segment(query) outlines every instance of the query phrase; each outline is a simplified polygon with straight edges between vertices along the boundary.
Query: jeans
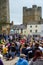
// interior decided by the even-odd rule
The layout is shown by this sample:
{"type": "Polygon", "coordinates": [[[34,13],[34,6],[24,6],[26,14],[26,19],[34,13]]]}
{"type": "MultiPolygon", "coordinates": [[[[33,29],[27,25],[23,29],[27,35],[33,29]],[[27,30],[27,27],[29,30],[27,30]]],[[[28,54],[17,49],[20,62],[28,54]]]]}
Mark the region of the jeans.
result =
{"type": "Polygon", "coordinates": [[[8,58],[12,57],[13,59],[15,55],[15,52],[9,52],[6,57],[8,58]]]}
{"type": "Polygon", "coordinates": [[[11,52],[10,54],[13,59],[15,55],[15,52],[11,52]]]}

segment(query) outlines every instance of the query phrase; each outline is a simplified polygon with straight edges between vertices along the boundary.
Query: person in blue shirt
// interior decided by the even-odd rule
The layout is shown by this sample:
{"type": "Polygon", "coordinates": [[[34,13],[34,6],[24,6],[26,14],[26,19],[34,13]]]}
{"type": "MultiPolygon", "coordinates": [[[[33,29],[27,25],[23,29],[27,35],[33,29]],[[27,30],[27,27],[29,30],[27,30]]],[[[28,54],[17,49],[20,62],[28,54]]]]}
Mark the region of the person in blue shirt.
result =
{"type": "Polygon", "coordinates": [[[22,54],[20,54],[20,57],[16,64],[17,65],[29,65],[28,61],[24,58],[26,58],[26,55],[22,54]]]}

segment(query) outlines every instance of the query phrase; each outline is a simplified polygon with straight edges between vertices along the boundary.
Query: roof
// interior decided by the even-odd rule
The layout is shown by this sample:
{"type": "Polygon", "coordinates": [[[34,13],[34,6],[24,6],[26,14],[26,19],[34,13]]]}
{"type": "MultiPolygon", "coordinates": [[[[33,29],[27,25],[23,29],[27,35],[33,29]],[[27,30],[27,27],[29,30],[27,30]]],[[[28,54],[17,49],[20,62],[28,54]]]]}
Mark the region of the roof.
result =
{"type": "Polygon", "coordinates": [[[26,29],[26,26],[24,25],[15,25],[11,28],[14,29],[26,29]]]}

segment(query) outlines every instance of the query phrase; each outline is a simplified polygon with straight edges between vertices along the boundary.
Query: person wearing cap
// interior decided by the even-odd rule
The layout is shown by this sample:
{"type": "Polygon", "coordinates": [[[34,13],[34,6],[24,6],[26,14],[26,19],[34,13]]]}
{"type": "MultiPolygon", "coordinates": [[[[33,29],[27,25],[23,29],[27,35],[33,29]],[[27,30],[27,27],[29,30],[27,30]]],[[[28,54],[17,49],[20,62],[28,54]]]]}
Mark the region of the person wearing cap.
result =
{"type": "Polygon", "coordinates": [[[16,64],[17,65],[29,65],[27,60],[26,59],[25,60],[26,56],[25,54],[20,54],[20,57],[16,64]]]}

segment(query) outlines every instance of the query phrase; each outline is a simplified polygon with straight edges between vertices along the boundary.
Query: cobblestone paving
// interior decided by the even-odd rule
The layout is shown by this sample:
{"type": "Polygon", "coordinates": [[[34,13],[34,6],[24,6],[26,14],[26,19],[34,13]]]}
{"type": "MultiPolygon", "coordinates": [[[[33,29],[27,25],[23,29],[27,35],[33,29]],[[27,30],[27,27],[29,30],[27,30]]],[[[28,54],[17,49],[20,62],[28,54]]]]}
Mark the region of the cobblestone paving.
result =
{"type": "Polygon", "coordinates": [[[17,61],[19,58],[17,56],[15,59],[7,61],[4,59],[3,61],[4,65],[14,65],[17,61]]]}
{"type": "MultiPolygon", "coordinates": [[[[15,64],[19,58],[17,56],[15,59],[7,61],[4,59],[2,60],[4,64],[5,65],[15,65],[15,64]]],[[[30,65],[30,60],[29,63],[30,65]]]]}

